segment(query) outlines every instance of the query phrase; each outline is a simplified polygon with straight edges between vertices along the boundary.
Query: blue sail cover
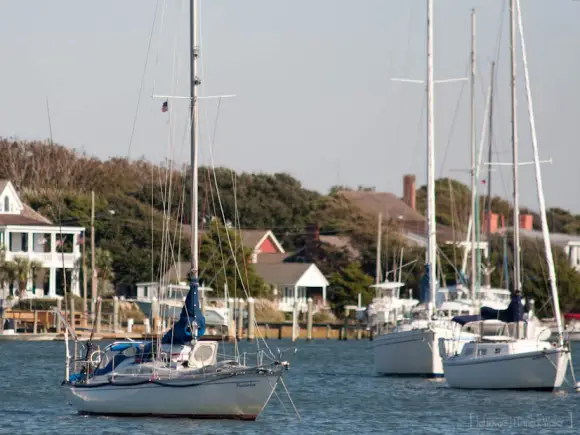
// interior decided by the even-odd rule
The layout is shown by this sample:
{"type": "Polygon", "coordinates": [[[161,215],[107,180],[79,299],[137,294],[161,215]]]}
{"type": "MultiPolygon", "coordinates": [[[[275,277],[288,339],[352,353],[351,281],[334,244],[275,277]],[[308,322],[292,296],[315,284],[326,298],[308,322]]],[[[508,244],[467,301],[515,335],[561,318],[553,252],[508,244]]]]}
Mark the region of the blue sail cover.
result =
{"type": "Polygon", "coordinates": [[[194,321],[197,323],[197,337],[203,336],[205,329],[205,318],[202,313],[199,304],[199,295],[198,297],[199,282],[197,278],[190,279],[190,288],[180,315],[180,317],[170,330],[166,333],[162,339],[162,343],[167,344],[175,344],[179,345],[188,343],[194,338],[191,330],[191,326],[194,321]]]}
{"type": "Polygon", "coordinates": [[[505,310],[496,310],[489,307],[482,307],[480,310],[480,315],[472,315],[456,316],[451,320],[464,326],[467,323],[478,321],[495,319],[507,323],[511,323],[521,321],[523,322],[524,308],[520,294],[513,294],[510,303],[505,310]]]}

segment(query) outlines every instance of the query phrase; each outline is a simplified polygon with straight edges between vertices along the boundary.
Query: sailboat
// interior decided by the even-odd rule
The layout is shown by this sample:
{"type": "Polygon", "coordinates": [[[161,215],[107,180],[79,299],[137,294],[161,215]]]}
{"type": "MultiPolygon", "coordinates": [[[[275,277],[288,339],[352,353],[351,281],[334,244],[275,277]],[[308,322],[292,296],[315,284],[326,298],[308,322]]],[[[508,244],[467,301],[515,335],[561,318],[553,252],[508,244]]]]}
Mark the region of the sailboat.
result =
{"type": "Polygon", "coordinates": [[[400,289],[405,286],[400,280],[403,267],[402,260],[403,260],[402,249],[400,260],[401,264],[398,268],[399,274],[399,278],[397,282],[397,266],[394,264],[393,271],[394,281],[388,281],[389,273],[385,272],[385,280],[381,283],[381,260],[382,220],[382,214],[379,212],[378,219],[377,250],[376,271],[376,276],[375,283],[369,287],[375,290],[375,296],[366,309],[366,315],[369,327],[374,334],[380,334],[384,326],[392,323],[396,323],[412,310],[420,301],[410,298],[406,299],[400,298],[400,289]]]}
{"type": "Polygon", "coordinates": [[[446,346],[453,343],[454,351],[460,351],[463,343],[473,337],[472,333],[462,332],[446,319],[437,319],[435,301],[437,284],[436,273],[436,258],[437,254],[435,210],[435,168],[434,140],[433,55],[433,0],[427,0],[427,78],[426,82],[427,102],[427,226],[427,246],[425,270],[422,286],[423,299],[426,303],[426,308],[422,313],[424,317],[395,327],[392,332],[376,336],[373,342],[374,364],[376,374],[381,375],[443,377],[443,368],[438,345],[439,338],[450,340],[458,331],[463,335],[457,340],[444,342],[446,346]]]}
{"type": "Polygon", "coordinates": [[[460,325],[471,325],[483,331],[495,328],[495,332],[482,333],[478,339],[464,345],[462,351],[453,354],[445,351],[443,340],[439,342],[446,380],[450,387],[470,389],[519,389],[552,390],[561,386],[564,381],[568,366],[571,362],[570,348],[564,341],[554,265],[547,222],[534,120],[520,10],[518,0],[517,15],[524,61],[524,71],[532,137],[537,188],[546,260],[548,266],[550,287],[558,333],[557,342],[549,342],[550,330],[546,329],[545,333],[536,334],[532,324],[524,319],[525,311],[522,301],[521,288],[518,192],[518,150],[516,122],[515,64],[516,20],[516,0],[511,0],[510,7],[511,29],[511,83],[514,204],[514,224],[513,228],[514,244],[514,275],[513,290],[509,307],[504,310],[495,310],[488,307],[482,307],[480,315],[460,316],[453,319],[460,325]]]}
{"type": "Polygon", "coordinates": [[[191,136],[192,201],[191,268],[189,279],[189,289],[178,319],[159,341],[141,342],[115,342],[101,351],[93,349],[89,342],[84,356],[79,361],[75,351],[73,361],[73,374],[69,375],[71,362],[68,345],[68,335],[72,334],[76,349],[78,344],[74,332],[64,320],[66,331],[65,337],[67,357],[65,363],[65,378],[63,385],[72,406],[83,414],[176,416],[199,418],[226,418],[255,420],[266,406],[289,363],[276,358],[271,352],[257,351],[255,364],[245,364],[249,357],[217,360],[218,341],[199,341],[205,330],[205,319],[200,308],[198,293],[200,289],[198,277],[198,230],[197,125],[197,59],[199,54],[197,44],[197,0],[190,0],[190,32],[191,82],[190,86],[191,136]]]}

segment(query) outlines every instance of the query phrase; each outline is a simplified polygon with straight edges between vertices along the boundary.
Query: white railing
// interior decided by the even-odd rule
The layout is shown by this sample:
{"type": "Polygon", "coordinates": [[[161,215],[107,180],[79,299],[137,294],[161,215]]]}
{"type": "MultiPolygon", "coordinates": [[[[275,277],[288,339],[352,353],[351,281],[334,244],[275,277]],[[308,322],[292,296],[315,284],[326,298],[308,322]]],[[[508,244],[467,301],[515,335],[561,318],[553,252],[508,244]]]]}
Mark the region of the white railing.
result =
{"type": "Polygon", "coordinates": [[[22,252],[6,252],[5,261],[13,261],[19,257],[24,257],[33,260],[40,261],[44,267],[50,267],[61,268],[64,260],[65,267],[70,268],[75,267],[76,260],[81,257],[73,253],[65,253],[64,255],[61,253],[22,252]]]}

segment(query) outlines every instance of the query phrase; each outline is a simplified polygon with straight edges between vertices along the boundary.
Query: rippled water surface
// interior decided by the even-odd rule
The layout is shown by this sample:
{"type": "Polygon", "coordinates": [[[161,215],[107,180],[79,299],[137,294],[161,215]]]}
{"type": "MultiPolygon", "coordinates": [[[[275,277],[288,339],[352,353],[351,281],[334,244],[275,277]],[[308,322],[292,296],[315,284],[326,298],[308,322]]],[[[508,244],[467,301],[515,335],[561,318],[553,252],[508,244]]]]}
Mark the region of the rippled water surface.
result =
{"type": "MultiPolygon", "coordinates": [[[[278,390],[279,399],[274,397],[257,422],[221,421],[202,421],[186,419],[88,417],[78,415],[65,401],[59,387],[63,374],[64,344],[59,342],[0,342],[0,433],[5,434],[210,434],[396,434],[515,433],[528,434],[577,433],[580,428],[580,393],[538,393],[471,391],[451,390],[440,380],[382,378],[372,376],[372,352],[367,341],[342,341],[328,341],[300,342],[290,370],[285,376],[287,386],[302,418],[299,422],[283,389],[278,390]]],[[[289,348],[291,342],[270,340],[270,347],[289,348]]],[[[580,343],[573,352],[576,362],[580,361],[580,343]]],[[[246,348],[255,349],[254,345],[242,344],[246,348]]]]}

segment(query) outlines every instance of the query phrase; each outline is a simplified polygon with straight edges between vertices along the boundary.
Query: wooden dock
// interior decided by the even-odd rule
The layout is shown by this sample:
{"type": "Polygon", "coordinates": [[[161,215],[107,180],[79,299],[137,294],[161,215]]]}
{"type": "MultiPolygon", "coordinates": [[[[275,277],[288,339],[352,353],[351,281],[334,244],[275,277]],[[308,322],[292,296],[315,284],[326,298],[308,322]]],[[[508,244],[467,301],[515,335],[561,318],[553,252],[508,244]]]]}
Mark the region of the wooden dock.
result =
{"type": "MultiPolygon", "coordinates": [[[[308,314],[306,322],[297,322],[294,328],[292,322],[254,322],[253,305],[250,300],[247,325],[237,319],[244,319],[243,315],[234,320],[230,318],[230,325],[227,331],[209,327],[202,339],[224,341],[266,339],[266,340],[299,339],[313,340],[318,339],[356,340],[373,338],[366,326],[358,322],[347,320],[337,323],[313,323],[311,311],[308,314]]],[[[6,310],[0,320],[0,341],[40,341],[63,340],[63,330],[53,310],[6,310]],[[13,331],[2,331],[3,324],[7,319],[13,324],[13,331]]],[[[162,334],[163,327],[159,318],[153,319],[153,326],[147,318],[140,323],[134,323],[132,319],[121,319],[120,312],[103,315],[97,313],[97,327],[92,340],[152,340],[162,334]]],[[[84,313],[72,310],[72,313],[63,313],[69,323],[82,340],[87,340],[90,336],[89,320],[84,313]]]]}

